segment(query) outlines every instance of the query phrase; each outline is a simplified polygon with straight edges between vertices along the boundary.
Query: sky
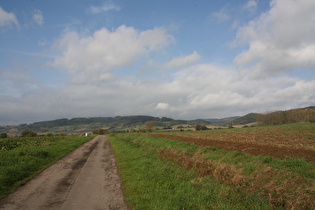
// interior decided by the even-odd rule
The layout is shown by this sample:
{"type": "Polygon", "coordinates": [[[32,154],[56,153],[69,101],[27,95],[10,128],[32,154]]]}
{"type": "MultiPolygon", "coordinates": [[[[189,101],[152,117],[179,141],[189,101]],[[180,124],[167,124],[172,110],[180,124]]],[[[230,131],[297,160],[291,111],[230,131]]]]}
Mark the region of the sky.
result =
{"type": "Polygon", "coordinates": [[[252,112],[261,113],[278,110],[284,110],[315,105],[315,0],[183,0],[179,1],[161,0],[53,0],[0,0],[0,125],[11,125],[64,118],[85,117],[105,117],[139,115],[148,115],[158,117],[170,117],[175,119],[220,118],[245,115],[252,112]]]}

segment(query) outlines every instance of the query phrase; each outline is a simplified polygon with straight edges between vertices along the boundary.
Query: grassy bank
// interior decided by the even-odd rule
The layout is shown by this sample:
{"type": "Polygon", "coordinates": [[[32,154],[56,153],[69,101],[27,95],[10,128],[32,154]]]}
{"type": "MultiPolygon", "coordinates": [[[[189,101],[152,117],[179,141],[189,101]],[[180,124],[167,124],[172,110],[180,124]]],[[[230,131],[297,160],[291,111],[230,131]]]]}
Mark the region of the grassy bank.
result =
{"type": "Polygon", "coordinates": [[[262,156],[253,156],[236,151],[230,152],[207,146],[200,146],[189,143],[138,134],[113,134],[108,136],[113,146],[117,160],[120,174],[122,179],[127,201],[133,209],[261,209],[271,209],[275,208],[282,209],[294,208],[299,209],[313,209],[315,200],[315,178],[314,174],[315,165],[303,159],[279,159],[262,156]]]}
{"type": "Polygon", "coordinates": [[[92,136],[87,137],[79,136],[56,136],[52,137],[38,137],[16,138],[0,139],[0,199],[16,188],[27,181],[32,177],[76,148],[91,139],[92,136]]]}

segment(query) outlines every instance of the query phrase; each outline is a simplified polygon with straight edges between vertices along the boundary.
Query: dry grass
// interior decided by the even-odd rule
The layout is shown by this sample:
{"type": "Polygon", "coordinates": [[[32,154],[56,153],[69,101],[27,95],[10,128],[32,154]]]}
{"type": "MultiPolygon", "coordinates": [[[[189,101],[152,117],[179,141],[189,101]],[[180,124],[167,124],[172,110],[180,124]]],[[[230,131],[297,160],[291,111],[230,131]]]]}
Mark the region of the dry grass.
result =
{"type": "Polygon", "coordinates": [[[233,164],[225,163],[219,161],[207,160],[203,154],[201,154],[199,150],[191,156],[185,152],[178,152],[174,150],[160,149],[157,151],[165,158],[170,160],[171,164],[176,164],[186,169],[192,169],[199,173],[199,178],[191,181],[192,183],[201,184],[202,177],[210,175],[219,182],[230,185],[247,193],[268,199],[271,204],[277,208],[296,209],[311,209],[315,207],[315,203],[314,199],[315,193],[315,184],[313,180],[309,181],[302,177],[301,175],[283,170],[275,169],[271,167],[265,167],[254,171],[250,174],[245,174],[244,169],[233,164]]]}

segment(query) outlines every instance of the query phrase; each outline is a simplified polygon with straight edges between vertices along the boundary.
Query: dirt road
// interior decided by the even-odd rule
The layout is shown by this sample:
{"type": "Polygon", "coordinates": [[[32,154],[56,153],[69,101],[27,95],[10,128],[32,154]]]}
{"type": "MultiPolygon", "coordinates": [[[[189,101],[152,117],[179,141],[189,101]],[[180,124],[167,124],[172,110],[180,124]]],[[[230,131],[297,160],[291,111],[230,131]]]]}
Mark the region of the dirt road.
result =
{"type": "Polygon", "coordinates": [[[0,200],[0,209],[24,209],[39,210],[48,209],[69,210],[73,209],[77,210],[124,209],[128,209],[123,200],[123,196],[120,185],[120,181],[117,170],[113,152],[109,140],[104,136],[97,136],[45,170],[23,186],[8,196],[0,200]]]}

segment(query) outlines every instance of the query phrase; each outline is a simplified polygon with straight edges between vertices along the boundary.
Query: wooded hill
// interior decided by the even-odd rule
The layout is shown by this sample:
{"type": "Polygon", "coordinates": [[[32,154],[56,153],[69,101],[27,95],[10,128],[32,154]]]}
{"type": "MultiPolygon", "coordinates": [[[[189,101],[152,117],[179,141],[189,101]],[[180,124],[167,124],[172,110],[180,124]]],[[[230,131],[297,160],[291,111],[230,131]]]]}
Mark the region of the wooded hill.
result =
{"type": "Polygon", "coordinates": [[[298,123],[307,122],[314,123],[315,121],[315,106],[311,106],[309,107],[295,109],[283,111],[268,112],[263,114],[258,114],[256,120],[258,125],[276,125],[294,123],[298,123]]]}
{"type": "Polygon", "coordinates": [[[27,124],[22,124],[15,126],[0,126],[0,132],[9,132],[13,130],[13,132],[18,133],[24,130],[31,130],[40,133],[50,132],[55,133],[68,133],[89,132],[95,129],[100,128],[105,128],[112,131],[118,130],[131,129],[135,129],[141,127],[145,122],[150,121],[154,121],[157,126],[171,125],[178,124],[186,124],[188,121],[179,120],[175,120],[170,118],[164,117],[161,118],[149,116],[118,116],[114,117],[100,117],[80,118],[76,118],[68,119],[66,118],[48,121],[44,121],[27,124]]]}
{"type": "Polygon", "coordinates": [[[74,118],[70,119],[66,118],[48,121],[44,121],[27,124],[22,124],[14,126],[0,126],[0,133],[8,133],[17,134],[25,130],[31,130],[40,133],[52,132],[53,133],[72,133],[89,132],[98,128],[105,128],[112,132],[123,130],[138,130],[142,128],[145,122],[153,121],[155,126],[162,128],[166,128],[170,129],[174,126],[183,125],[187,125],[193,127],[197,125],[203,125],[226,126],[228,127],[236,125],[244,125],[254,123],[261,125],[269,125],[293,123],[306,122],[315,122],[315,106],[283,111],[269,112],[262,114],[252,113],[239,117],[233,117],[218,119],[207,119],[185,120],[176,120],[166,117],[161,117],[163,118],[142,115],[136,116],[126,116],[106,117],[74,118]]]}
{"type": "Polygon", "coordinates": [[[155,126],[162,128],[171,128],[177,125],[188,125],[193,127],[198,124],[205,125],[213,125],[228,126],[228,122],[238,117],[219,119],[207,119],[185,120],[175,120],[171,118],[166,117],[158,118],[160,117],[145,116],[139,115],[141,116],[127,116],[105,117],[78,118],[69,119],[65,118],[56,120],[36,122],[28,124],[22,124],[15,126],[0,126],[0,132],[9,132],[13,130],[16,134],[24,130],[31,130],[40,133],[50,132],[55,133],[67,133],[84,132],[88,132],[98,128],[105,128],[111,131],[123,130],[130,129],[136,130],[141,128],[145,122],[153,121],[155,126]]]}

